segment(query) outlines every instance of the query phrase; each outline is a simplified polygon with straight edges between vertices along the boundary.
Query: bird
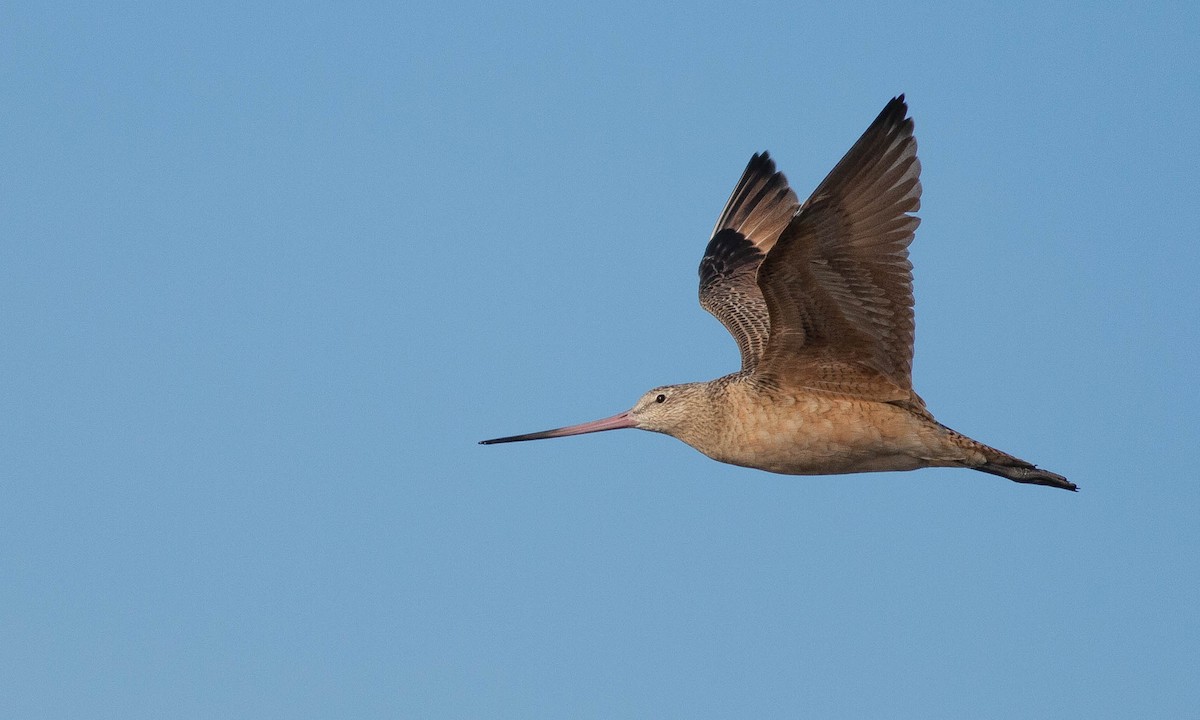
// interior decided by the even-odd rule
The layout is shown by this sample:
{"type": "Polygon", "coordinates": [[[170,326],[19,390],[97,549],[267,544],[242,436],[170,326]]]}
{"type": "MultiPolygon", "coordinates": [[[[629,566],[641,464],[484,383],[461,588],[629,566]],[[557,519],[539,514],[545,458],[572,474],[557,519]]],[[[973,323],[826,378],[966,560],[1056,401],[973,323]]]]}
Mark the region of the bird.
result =
{"type": "Polygon", "coordinates": [[[720,321],[737,342],[742,362],[738,371],[710,381],[661,386],[649,390],[629,410],[601,420],[549,430],[481,441],[485,445],[561,437],[630,427],[671,435],[716,461],[788,475],[827,475],[943,467],[972,469],[1022,483],[1077,491],[1075,482],[963,435],[938,422],[912,387],[914,304],[909,246],[916,232],[922,190],[914,124],[903,94],[892,99],[803,204],[767,152],[754,153],[719,217],[699,265],[699,302],[720,321]]]}

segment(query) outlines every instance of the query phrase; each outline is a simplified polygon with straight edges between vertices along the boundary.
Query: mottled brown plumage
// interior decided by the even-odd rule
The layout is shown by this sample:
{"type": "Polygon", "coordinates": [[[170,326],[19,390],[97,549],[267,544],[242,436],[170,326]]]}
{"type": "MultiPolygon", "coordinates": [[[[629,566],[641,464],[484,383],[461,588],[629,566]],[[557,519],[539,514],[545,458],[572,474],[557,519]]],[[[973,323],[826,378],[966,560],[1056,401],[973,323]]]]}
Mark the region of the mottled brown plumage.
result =
{"type": "Polygon", "coordinates": [[[774,164],[764,152],[753,156],[719,218],[700,264],[700,304],[722,322],[740,347],[743,371],[753,370],[761,356],[767,340],[770,325],[768,308],[757,283],[757,276],[760,265],[801,206],[783,174],[776,172],[774,164]]]}
{"type": "Polygon", "coordinates": [[[911,120],[902,96],[893,99],[802,206],[767,154],[754,154],[719,218],[700,265],[700,304],[726,326],[741,350],[741,371],[709,382],[659,387],[645,394],[632,409],[611,418],[555,430],[490,440],[486,444],[554,437],[628,427],[670,434],[718,461],[789,474],[833,474],[940,466],[972,468],[1021,482],[1076,490],[1070,481],[955,432],[937,422],[911,387],[914,329],[911,267],[907,249],[920,222],[913,214],[921,205],[920,165],[911,120]]]}

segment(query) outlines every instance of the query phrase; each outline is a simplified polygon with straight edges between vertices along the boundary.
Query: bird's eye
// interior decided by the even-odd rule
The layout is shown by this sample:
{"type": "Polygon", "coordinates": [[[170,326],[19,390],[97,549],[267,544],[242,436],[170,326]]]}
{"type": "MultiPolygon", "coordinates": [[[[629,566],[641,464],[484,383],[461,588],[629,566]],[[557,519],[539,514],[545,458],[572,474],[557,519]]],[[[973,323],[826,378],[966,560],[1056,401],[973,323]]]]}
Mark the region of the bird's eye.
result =
{"type": "Polygon", "coordinates": [[[656,403],[661,403],[665,402],[666,398],[665,394],[659,394],[656,398],[656,403]]]}

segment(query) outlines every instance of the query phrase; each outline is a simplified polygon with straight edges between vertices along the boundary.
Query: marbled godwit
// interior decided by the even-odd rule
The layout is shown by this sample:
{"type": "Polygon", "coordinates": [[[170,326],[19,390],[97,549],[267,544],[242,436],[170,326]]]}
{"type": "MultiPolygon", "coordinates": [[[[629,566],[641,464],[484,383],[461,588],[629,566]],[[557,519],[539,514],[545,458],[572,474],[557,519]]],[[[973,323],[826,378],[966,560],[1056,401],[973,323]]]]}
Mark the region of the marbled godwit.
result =
{"type": "Polygon", "coordinates": [[[937,422],[911,386],[914,328],[911,268],[907,250],[917,228],[921,189],[914,127],[902,95],[892,100],[803,205],[766,153],[753,156],[719,218],[699,268],[701,305],[723,323],[741,348],[741,371],[710,381],[650,389],[630,410],[609,418],[553,430],[482,441],[487,444],[550,438],[622,428],[635,428],[670,434],[717,461],[785,474],[808,475],[955,467],[979,470],[1019,482],[1076,490],[1068,479],[966,437],[937,422]]]}

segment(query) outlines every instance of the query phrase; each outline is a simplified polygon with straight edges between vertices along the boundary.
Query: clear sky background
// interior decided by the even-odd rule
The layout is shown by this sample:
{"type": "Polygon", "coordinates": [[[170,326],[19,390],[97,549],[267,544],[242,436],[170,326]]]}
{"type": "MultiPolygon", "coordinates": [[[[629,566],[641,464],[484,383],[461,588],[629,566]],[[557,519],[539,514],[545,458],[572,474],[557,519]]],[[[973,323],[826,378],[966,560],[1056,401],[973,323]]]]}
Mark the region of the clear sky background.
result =
{"type": "Polygon", "coordinates": [[[514,6],[411,2],[378,4],[5,4],[0,19],[0,708],[11,718],[795,718],[1181,718],[1200,708],[1200,391],[1200,181],[1200,12],[1194,2],[1081,4],[747,4],[543,3],[514,6]],[[696,302],[696,267],[715,218],[750,154],[767,148],[804,197],[895,93],[908,93],[924,167],[923,222],[913,246],[918,322],[915,385],[942,422],[1078,481],[1078,495],[957,469],[797,479],[718,464],[665,436],[630,431],[489,448],[475,441],[612,415],[657,384],[709,379],[737,369],[736,346],[696,302]]]}

